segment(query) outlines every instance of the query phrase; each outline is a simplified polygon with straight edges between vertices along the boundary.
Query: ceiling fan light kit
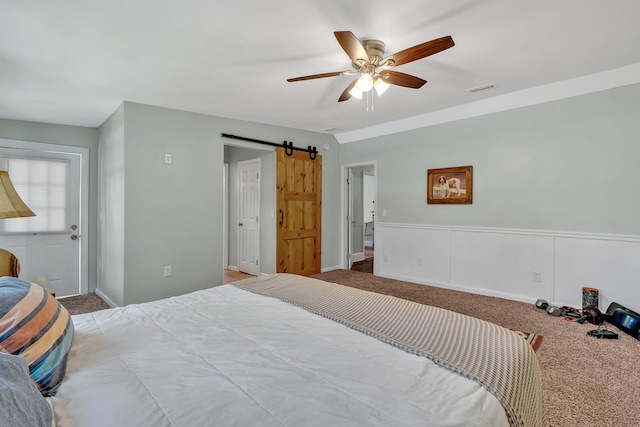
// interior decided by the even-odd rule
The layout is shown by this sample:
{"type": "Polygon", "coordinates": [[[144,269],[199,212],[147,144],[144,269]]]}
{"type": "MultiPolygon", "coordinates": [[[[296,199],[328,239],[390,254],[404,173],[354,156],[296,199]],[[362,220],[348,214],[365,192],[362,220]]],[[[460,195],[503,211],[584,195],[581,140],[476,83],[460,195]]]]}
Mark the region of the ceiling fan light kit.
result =
{"type": "Polygon", "coordinates": [[[358,79],[356,86],[361,92],[367,92],[373,88],[373,79],[372,75],[368,73],[364,73],[358,79]]]}
{"type": "Polygon", "coordinates": [[[388,57],[384,58],[385,44],[379,40],[366,40],[360,41],[351,31],[336,31],[334,34],[338,42],[352,61],[353,70],[349,70],[317,74],[287,79],[287,81],[292,82],[344,75],[355,75],[359,76],[343,91],[337,102],[345,101],[353,97],[362,99],[362,95],[374,89],[380,97],[390,85],[394,85],[417,89],[423,86],[427,81],[418,77],[392,70],[391,68],[421,59],[440,52],[456,45],[450,35],[417,45],[396,53],[388,57]]]}

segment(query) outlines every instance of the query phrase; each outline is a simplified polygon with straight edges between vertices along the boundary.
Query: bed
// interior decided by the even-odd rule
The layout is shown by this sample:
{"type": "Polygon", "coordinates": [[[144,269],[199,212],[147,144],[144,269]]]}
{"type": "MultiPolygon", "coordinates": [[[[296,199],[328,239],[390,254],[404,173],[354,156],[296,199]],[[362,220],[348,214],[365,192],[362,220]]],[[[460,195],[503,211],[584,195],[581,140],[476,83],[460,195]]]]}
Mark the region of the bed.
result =
{"type": "Polygon", "coordinates": [[[279,274],[247,280],[158,301],[72,316],[75,332],[68,358],[65,377],[55,396],[49,398],[55,426],[97,427],[106,426],[418,426],[476,426],[543,425],[540,374],[534,351],[517,334],[495,325],[441,309],[300,276],[279,274]]]}

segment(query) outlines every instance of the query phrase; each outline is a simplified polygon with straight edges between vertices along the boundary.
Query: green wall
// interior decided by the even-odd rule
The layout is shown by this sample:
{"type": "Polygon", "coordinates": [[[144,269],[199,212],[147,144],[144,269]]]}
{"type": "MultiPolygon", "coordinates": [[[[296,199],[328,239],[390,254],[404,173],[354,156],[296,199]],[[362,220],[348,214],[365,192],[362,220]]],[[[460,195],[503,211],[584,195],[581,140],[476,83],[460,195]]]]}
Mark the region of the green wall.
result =
{"type": "Polygon", "coordinates": [[[636,196],[640,176],[640,85],[632,85],[590,94],[345,144],[340,146],[342,164],[376,160],[378,178],[377,219],[384,222],[565,231],[616,234],[640,235],[640,199],[636,196]],[[426,205],[426,169],[473,165],[473,205],[426,205]],[[381,216],[382,210],[386,210],[387,217],[381,216]]]}

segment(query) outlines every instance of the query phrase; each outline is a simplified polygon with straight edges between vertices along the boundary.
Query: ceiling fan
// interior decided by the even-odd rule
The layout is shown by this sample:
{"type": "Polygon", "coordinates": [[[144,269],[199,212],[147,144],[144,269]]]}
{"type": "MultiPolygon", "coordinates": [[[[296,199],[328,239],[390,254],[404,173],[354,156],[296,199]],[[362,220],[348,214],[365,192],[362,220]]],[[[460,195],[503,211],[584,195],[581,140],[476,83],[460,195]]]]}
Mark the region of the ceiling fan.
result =
{"type": "Polygon", "coordinates": [[[288,82],[292,82],[344,75],[359,75],[344,91],[337,102],[346,101],[353,96],[361,99],[362,93],[367,92],[374,88],[379,96],[391,85],[395,85],[417,89],[423,86],[427,81],[418,77],[392,70],[391,68],[418,60],[440,52],[454,46],[454,42],[451,36],[446,36],[417,45],[388,56],[384,57],[385,44],[379,40],[359,40],[351,31],[336,31],[334,34],[338,42],[352,61],[353,70],[349,70],[317,74],[287,79],[288,82]]]}

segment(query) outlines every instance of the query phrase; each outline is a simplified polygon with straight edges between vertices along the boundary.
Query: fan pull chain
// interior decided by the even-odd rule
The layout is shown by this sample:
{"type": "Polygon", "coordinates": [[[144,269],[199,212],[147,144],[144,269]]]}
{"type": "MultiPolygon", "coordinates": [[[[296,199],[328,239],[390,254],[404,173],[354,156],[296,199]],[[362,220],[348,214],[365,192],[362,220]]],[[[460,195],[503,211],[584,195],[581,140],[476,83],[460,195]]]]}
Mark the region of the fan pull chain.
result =
{"type": "Polygon", "coordinates": [[[366,104],[367,102],[366,111],[369,112],[373,112],[374,108],[374,101],[373,90],[369,90],[371,91],[366,92],[366,104]]]}

